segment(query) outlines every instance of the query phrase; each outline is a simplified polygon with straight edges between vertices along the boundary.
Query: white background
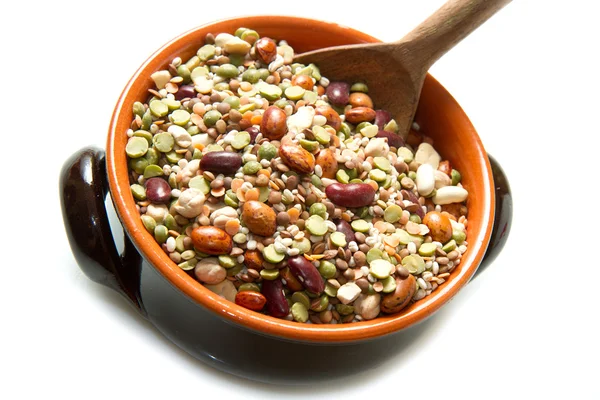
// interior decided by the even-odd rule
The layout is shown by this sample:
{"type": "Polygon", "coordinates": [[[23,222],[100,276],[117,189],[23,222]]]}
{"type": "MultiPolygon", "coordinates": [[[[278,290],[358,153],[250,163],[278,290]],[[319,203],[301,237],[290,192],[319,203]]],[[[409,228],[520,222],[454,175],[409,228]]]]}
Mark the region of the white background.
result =
{"type": "MultiPolygon", "coordinates": [[[[599,46],[600,32],[591,1],[514,1],[435,64],[430,72],[455,96],[472,120],[489,152],[503,164],[514,193],[514,220],[508,245],[496,262],[443,309],[412,347],[390,358],[383,366],[342,380],[311,387],[277,387],[231,377],[188,357],[132,312],[118,295],[88,280],[75,265],[63,228],[58,195],[58,172],[65,158],[85,145],[103,146],[112,109],[125,83],[146,57],[168,40],[191,28],[218,19],[248,14],[288,14],[326,19],[362,30],[385,41],[395,41],[445,2],[441,0],[398,1],[394,11],[383,1],[344,2],[260,1],[164,1],[154,2],[4,2],[1,7],[0,38],[0,133],[2,153],[0,255],[0,399],[59,398],[63,399],[130,398],[141,399],[246,398],[452,398],[473,399],[506,398],[600,398],[598,379],[600,348],[598,284],[598,174],[599,46]]],[[[343,368],[332,361],[331,368],[343,368]]]]}

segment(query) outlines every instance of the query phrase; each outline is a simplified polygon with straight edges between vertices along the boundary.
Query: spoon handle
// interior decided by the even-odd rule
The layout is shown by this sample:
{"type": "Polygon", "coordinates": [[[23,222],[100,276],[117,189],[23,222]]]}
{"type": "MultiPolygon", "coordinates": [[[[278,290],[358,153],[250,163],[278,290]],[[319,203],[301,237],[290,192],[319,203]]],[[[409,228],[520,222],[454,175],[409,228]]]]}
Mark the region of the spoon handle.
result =
{"type": "Polygon", "coordinates": [[[449,50],[486,21],[493,15],[512,0],[450,0],[403,38],[396,43],[401,50],[400,58],[412,62],[414,67],[420,67],[424,73],[440,58],[449,50]]]}

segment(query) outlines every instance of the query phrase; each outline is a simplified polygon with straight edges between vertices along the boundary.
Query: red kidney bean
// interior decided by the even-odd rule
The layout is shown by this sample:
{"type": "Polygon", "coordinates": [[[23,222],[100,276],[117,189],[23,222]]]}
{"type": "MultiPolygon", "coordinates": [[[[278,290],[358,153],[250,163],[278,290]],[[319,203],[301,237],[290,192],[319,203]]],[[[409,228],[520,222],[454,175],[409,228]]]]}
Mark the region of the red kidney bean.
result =
{"type": "Polygon", "coordinates": [[[335,204],[339,206],[356,208],[370,205],[373,201],[375,196],[375,191],[371,185],[363,183],[352,183],[348,184],[334,183],[327,187],[325,191],[328,198],[335,204]]]}
{"type": "Polygon", "coordinates": [[[196,93],[193,85],[184,85],[180,87],[179,87],[178,91],[174,94],[175,99],[177,100],[181,100],[185,98],[194,98],[196,97],[196,93]]]}
{"type": "Polygon", "coordinates": [[[215,151],[204,154],[200,161],[200,168],[205,171],[210,171],[216,173],[221,173],[225,175],[230,175],[235,174],[242,164],[242,156],[238,153],[223,151],[215,151]]]}
{"type": "Polygon", "coordinates": [[[326,90],[326,94],[329,101],[335,105],[340,106],[344,106],[348,103],[349,99],[350,91],[350,85],[345,82],[331,82],[328,86],[326,90]]]}
{"type": "Polygon", "coordinates": [[[388,111],[384,110],[376,110],[375,118],[374,123],[378,126],[381,131],[384,127],[392,118],[391,114],[388,111]]]}
{"type": "Polygon", "coordinates": [[[303,285],[309,291],[316,294],[321,294],[324,290],[324,281],[316,267],[302,255],[298,255],[289,258],[287,262],[288,267],[292,273],[303,285]]]}
{"type": "Polygon", "coordinates": [[[417,214],[422,220],[425,216],[425,212],[424,212],[422,207],[421,206],[415,210],[415,214],[417,214]]]}
{"type": "Polygon", "coordinates": [[[333,220],[336,226],[337,231],[343,233],[345,236],[347,244],[348,243],[352,241],[356,241],[356,239],[354,231],[349,223],[343,219],[339,218],[333,220]]]}
{"type": "Polygon", "coordinates": [[[390,147],[394,147],[397,149],[404,146],[406,144],[405,143],[401,136],[397,134],[391,132],[385,131],[380,129],[377,134],[376,136],[378,137],[387,138],[388,144],[390,147]]]}
{"type": "Polygon", "coordinates": [[[171,188],[167,181],[162,178],[158,177],[149,178],[145,183],[146,193],[147,198],[154,203],[168,203],[170,199],[171,195],[171,188]]]}
{"type": "Polygon", "coordinates": [[[261,292],[267,300],[266,309],[269,315],[278,318],[283,318],[289,314],[289,306],[283,290],[283,285],[281,279],[276,279],[274,280],[263,280],[261,292]]]}
{"type": "Polygon", "coordinates": [[[253,126],[246,129],[244,130],[250,134],[250,142],[251,144],[255,143],[256,136],[258,135],[259,131],[259,129],[253,126]]]}

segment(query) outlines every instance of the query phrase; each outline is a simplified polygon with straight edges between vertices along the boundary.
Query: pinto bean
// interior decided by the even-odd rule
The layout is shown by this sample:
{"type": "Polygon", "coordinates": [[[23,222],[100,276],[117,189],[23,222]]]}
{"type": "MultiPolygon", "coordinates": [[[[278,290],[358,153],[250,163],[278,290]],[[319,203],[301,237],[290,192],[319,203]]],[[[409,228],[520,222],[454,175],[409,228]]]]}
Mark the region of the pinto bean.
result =
{"type": "Polygon", "coordinates": [[[416,281],[413,275],[410,275],[405,279],[396,278],[396,290],[393,292],[383,296],[380,307],[383,313],[392,314],[399,312],[409,304],[415,293],[416,289],[416,281]]]}
{"type": "Polygon", "coordinates": [[[229,254],[232,248],[233,243],[231,237],[223,230],[213,226],[201,226],[192,230],[191,237],[194,247],[200,251],[207,254],[216,255],[229,254]]]}

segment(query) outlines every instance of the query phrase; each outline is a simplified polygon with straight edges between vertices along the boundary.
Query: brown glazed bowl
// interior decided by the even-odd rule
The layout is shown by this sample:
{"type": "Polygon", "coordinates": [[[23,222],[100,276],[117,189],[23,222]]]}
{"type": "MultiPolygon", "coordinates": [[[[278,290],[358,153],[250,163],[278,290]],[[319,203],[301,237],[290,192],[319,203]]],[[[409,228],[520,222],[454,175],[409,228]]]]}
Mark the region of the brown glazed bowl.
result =
{"type": "Polygon", "coordinates": [[[433,138],[437,150],[462,173],[462,181],[469,194],[468,251],[446,282],[430,295],[397,314],[351,324],[328,325],[302,324],[266,316],[231,303],[205,288],[174,263],[145,229],[136,210],[129,183],[125,147],[134,101],[145,101],[152,84],[151,73],[165,68],[177,55],[185,60],[195,54],[207,33],[232,32],[242,26],[254,29],[262,36],[286,40],[298,52],[337,45],[378,41],[367,34],[329,22],[286,16],[253,16],[213,22],[180,35],[159,49],[134,74],[118,99],[109,129],[106,152],[92,148],[83,149],[71,157],[64,165],[60,181],[64,221],[73,252],[83,271],[93,280],[108,286],[123,294],[142,314],[172,341],[192,355],[226,371],[250,378],[273,382],[306,381],[356,372],[351,368],[343,371],[327,370],[328,360],[335,356],[339,365],[359,364],[362,370],[383,360],[391,347],[410,344],[410,328],[431,316],[458,293],[480,269],[497,255],[506,240],[510,226],[512,202],[507,181],[500,167],[488,156],[480,139],[465,113],[444,87],[429,75],[425,81],[416,119],[426,133],[433,138]],[[110,231],[104,200],[109,193],[125,233],[125,253],[118,254],[110,231]],[[361,357],[361,363],[343,362],[344,357],[361,357]],[[294,358],[294,367],[285,363],[294,358]],[[214,337],[222,338],[222,346],[214,337]]]}

